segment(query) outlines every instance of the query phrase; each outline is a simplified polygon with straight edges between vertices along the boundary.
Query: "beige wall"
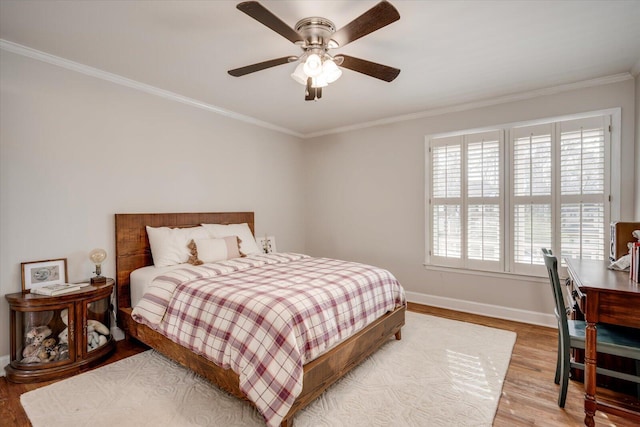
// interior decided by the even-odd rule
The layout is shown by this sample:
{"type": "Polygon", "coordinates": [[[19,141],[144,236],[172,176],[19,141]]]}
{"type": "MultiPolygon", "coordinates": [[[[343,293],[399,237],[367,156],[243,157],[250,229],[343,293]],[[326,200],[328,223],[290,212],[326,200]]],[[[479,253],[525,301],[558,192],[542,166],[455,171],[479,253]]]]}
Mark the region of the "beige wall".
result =
{"type": "MultiPolygon", "coordinates": [[[[302,145],[299,139],[101,80],[0,50],[0,142],[0,295],[21,290],[20,262],[68,257],[69,280],[76,281],[88,278],[93,269],[86,255],[94,247],[104,247],[109,255],[102,272],[114,276],[114,212],[240,211],[256,211],[256,233],[276,235],[278,249],[301,252],[305,250],[303,199],[302,145]]],[[[0,298],[0,357],[9,353],[8,304],[0,298]]]]}
{"type": "MultiPolygon", "coordinates": [[[[548,321],[551,316],[539,316],[535,313],[551,313],[552,302],[548,282],[427,270],[422,266],[425,258],[424,191],[424,135],[617,107],[622,107],[622,189],[624,194],[634,195],[634,80],[629,79],[622,82],[472,110],[440,115],[339,134],[320,137],[305,143],[307,179],[307,248],[310,255],[344,258],[385,266],[396,275],[414,300],[494,314],[501,317],[522,318],[532,321],[548,321]]],[[[633,197],[625,197],[620,219],[632,219],[634,214],[633,197]]]]}

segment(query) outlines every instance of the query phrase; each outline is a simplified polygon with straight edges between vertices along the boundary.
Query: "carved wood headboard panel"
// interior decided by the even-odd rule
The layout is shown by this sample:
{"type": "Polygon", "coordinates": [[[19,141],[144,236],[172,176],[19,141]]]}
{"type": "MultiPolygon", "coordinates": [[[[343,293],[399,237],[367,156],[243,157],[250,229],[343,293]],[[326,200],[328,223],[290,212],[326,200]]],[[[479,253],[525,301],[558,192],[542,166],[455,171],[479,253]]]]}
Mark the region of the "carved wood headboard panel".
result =
{"type": "Polygon", "coordinates": [[[119,308],[131,307],[130,288],[130,273],[137,268],[153,265],[150,247],[145,226],[160,227],[184,228],[198,226],[203,223],[220,224],[234,224],[247,223],[255,236],[254,223],[254,212],[227,212],[225,213],[162,213],[140,214],[115,214],[116,254],[116,295],[119,308]]]}

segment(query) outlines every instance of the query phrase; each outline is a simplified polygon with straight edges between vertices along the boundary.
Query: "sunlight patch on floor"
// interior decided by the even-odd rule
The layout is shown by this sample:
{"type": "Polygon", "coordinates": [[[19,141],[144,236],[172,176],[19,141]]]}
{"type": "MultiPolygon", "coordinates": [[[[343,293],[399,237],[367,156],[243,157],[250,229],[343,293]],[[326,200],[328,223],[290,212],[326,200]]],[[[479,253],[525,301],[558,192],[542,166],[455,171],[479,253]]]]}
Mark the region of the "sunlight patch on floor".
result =
{"type": "MultiPolygon", "coordinates": [[[[480,398],[485,399],[494,400],[491,394],[491,390],[487,378],[486,369],[483,365],[479,357],[466,354],[450,350],[446,350],[447,356],[448,372],[456,389],[472,394],[480,398]]],[[[495,372],[495,368],[492,364],[487,368],[495,372]]]]}

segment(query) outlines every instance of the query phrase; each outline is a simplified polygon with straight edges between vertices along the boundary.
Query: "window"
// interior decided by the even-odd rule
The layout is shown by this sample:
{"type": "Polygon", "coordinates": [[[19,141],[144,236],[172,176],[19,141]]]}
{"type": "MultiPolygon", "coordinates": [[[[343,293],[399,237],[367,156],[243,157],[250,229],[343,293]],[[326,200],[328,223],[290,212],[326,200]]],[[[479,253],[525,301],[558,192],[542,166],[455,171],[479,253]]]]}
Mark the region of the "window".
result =
{"type": "Polygon", "coordinates": [[[604,260],[608,243],[606,230],[609,222],[609,156],[611,115],[600,115],[590,117],[566,118],[544,122],[512,125],[489,131],[458,133],[427,138],[426,162],[427,200],[427,264],[441,266],[532,275],[546,275],[540,248],[547,247],[564,256],[604,260]]]}

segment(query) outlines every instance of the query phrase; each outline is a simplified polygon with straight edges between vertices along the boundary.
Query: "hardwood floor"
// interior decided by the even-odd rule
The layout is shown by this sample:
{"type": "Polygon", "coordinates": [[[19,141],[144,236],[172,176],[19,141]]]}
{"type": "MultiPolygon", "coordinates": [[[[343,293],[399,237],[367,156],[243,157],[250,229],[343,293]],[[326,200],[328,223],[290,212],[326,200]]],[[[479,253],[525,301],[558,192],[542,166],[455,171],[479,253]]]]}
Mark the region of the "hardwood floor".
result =
{"type": "MultiPolygon", "coordinates": [[[[566,406],[563,410],[557,406],[558,387],[553,383],[558,332],[554,329],[492,318],[410,303],[408,308],[412,311],[513,331],[518,334],[494,423],[496,427],[537,426],[583,426],[583,384],[570,381],[566,406]]],[[[56,381],[31,384],[15,384],[7,382],[5,377],[0,377],[0,425],[5,426],[31,426],[20,404],[20,394],[50,384],[56,381]]],[[[118,342],[116,353],[108,359],[107,364],[146,350],[143,345],[125,340],[118,342]]],[[[627,427],[636,426],[632,422],[621,418],[598,413],[596,419],[596,426],[627,427]]],[[[599,389],[598,391],[602,396],[623,398],[632,405],[640,407],[638,401],[630,397],[599,389]]]]}

